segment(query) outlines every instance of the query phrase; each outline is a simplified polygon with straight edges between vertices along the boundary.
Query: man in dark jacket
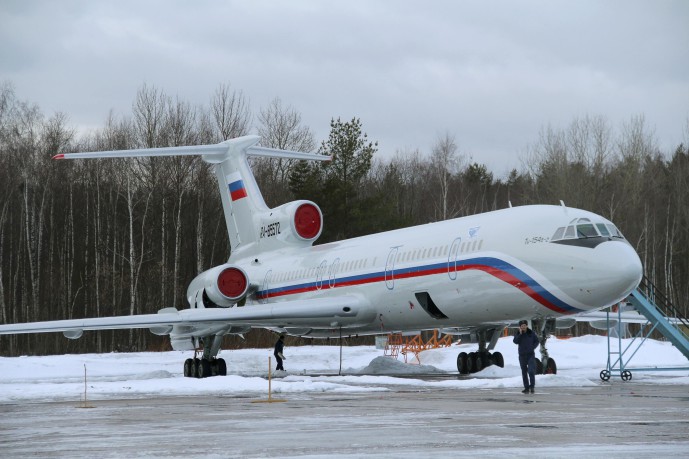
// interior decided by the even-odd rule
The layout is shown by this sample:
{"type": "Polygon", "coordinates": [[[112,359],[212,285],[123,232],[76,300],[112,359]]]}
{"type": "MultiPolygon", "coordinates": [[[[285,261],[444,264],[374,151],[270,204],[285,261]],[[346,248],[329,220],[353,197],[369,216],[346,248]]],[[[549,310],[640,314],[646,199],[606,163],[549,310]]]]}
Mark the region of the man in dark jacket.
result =
{"type": "Polygon", "coordinates": [[[277,362],[277,366],[276,371],[284,371],[283,363],[284,357],[283,353],[284,345],[284,332],[279,337],[279,338],[275,345],[274,350],[274,355],[277,362]]]}
{"type": "Polygon", "coordinates": [[[521,393],[534,393],[535,379],[535,350],[540,344],[537,336],[532,330],[528,328],[526,320],[520,320],[519,325],[519,329],[514,337],[513,342],[518,345],[519,360],[522,374],[524,389],[521,393]]]}

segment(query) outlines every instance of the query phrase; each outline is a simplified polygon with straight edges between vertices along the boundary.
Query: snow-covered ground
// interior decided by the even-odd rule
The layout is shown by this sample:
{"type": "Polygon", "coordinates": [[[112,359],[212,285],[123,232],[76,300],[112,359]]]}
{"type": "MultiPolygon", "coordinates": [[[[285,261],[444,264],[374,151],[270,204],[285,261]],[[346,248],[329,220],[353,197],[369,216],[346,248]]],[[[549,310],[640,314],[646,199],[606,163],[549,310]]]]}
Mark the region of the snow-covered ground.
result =
{"type": "MultiPolygon", "coordinates": [[[[182,365],[190,352],[84,354],[32,357],[0,358],[0,403],[24,400],[81,400],[85,389],[84,378],[86,372],[86,389],[89,399],[136,398],[152,394],[160,396],[259,394],[268,392],[268,361],[273,349],[244,349],[221,352],[228,366],[228,376],[202,379],[186,378],[182,376],[182,365]]],[[[340,365],[340,348],[336,346],[289,346],[289,338],[285,351],[287,373],[278,373],[271,383],[273,393],[338,392],[387,391],[392,386],[410,386],[432,388],[520,388],[522,384],[515,346],[509,337],[500,339],[495,350],[504,354],[505,368],[490,367],[469,377],[455,378],[426,377],[431,374],[456,373],[456,360],[458,352],[475,350],[475,345],[455,345],[451,347],[426,351],[420,355],[421,365],[408,364],[383,356],[383,351],[371,346],[343,347],[342,352],[342,375],[338,376],[340,365]]],[[[607,341],[605,337],[585,336],[566,340],[550,339],[547,347],[558,364],[558,374],[537,376],[537,387],[590,386],[604,384],[598,376],[607,363],[607,341]]],[[[689,384],[689,370],[634,372],[633,367],[689,367],[687,359],[669,343],[648,340],[629,363],[635,381],[651,384],[689,384]]],[[[623,349],[629,341],[623,340],[623,349]]]]}

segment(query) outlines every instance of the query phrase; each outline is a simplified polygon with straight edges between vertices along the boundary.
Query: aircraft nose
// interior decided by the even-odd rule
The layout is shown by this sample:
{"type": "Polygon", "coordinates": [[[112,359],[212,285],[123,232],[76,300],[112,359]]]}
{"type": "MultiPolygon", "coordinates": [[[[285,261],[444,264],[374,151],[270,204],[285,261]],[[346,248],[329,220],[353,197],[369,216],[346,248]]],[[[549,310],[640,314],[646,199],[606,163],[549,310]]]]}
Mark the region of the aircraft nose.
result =
{"type": "Polygon", "coordinates": [[[626,297],[637,287],[641,280],[643,271],[640,258],[631,245],[621,241],[611,241],[599,245],[594,249],[596,253],[597,265],[593,270],[593,281],[596,285],[596,290],[600,297],[601,303],[612,304],[626,297]]]}

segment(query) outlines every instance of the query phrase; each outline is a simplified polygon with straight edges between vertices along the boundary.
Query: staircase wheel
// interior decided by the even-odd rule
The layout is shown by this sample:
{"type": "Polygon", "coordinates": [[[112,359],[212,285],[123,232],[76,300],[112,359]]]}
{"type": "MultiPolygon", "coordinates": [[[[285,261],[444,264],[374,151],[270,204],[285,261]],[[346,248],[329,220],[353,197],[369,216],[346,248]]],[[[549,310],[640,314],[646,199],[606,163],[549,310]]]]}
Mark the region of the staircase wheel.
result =
{"type": "Polygon", "coordinates": [[[602,381],[609,381],[610,377],[611,377],[611,373],[610,371],[606,369],[607,370],[602,370],[600,373],[600,377],[602,381]]]}
{"type": "Polygon", "coordinates": [[[626,370],[621,373],[621,377],[623,381],[630,381],[632,378],[632,373],[628,370],[626,370]]]}

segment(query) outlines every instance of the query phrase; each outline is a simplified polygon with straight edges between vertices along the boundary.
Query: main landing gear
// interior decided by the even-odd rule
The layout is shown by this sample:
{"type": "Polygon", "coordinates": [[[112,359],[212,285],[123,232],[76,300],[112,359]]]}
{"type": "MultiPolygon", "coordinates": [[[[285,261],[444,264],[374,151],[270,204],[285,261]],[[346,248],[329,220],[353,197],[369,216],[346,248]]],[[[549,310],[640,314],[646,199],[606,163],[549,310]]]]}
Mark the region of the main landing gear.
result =
{"type": "Polygon", "coordinates": [[[479,331],[474,335],[470,335],[470,342],[478,341],[479,348],[477,352],[469,352],[471,353],[461,352],[457,358],[457,367],[460,374],[464,375],[478,372],[489,366],[494,365],[500,367],[504,367],[504,358],[500,352],[491,352],[488,350],[494,348],[502,332],[502,329],[488,329],[479,331]],[[491,335],[490,344],[486,345],[488,335],[491,335]]]}
{"type": "Polygon", "coordinates": [[[214,376],[227,376],[227,369],[225,360],[221,358],[215,358],[210,360],[203,358],[198,358],[197,353],[199,352],[195,350],[195,357],[186,359],[184,363],[184,368],[183,373],[185,377],[204,378],[214,376]]]}
{"type": "MultiPolygon", "coordinates": [[[[490,329],[480,330],[475,334],[463,336],[469,342],[478,342],[479,348],[477,352],[461,352],[457,358],[457,367],[460,375],[472,374],[480,371],[491,365],[495,365],[500,367],[504,367],[504,360],[501,352],[490,352],[495,346],[504,328],[498,329],[490,329]],[[490,341],[488,345],[486,343],[490,335],[490,341]]],[[[534,319],[532,322],[532,330],[539,336],[541,358],[536,358],[536,374],[557,374],[557,366],[555,360],[550,357],[546,345],[548,339],[555,330],[555,319],[534,319]]]]}
{"type": "Polygon", "coordinates": [[[185,377],[204,378],[214,376],[227,376],[227,368],[225,360],[217,357],[222,340],[222,336],[216,336],[209,339],[202,339],[203,348],[196,348],[194,354],[194,358],[189,358],[184,361],[183,373],[185,377]]]}

